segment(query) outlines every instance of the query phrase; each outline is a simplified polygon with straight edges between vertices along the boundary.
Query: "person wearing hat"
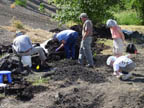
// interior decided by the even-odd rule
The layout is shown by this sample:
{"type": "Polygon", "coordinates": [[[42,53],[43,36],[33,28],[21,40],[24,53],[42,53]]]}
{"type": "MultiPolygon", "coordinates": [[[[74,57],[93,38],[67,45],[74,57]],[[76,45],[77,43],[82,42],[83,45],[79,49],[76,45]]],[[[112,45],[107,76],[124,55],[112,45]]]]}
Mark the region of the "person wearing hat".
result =
{"type": "Polygon", "coordinates": [[[80,47],[79,54],[78,62],[81,64],[83,64],[83,58],[86,57],[87,63],[88,61],[87,67],[93,67],[94,65],[92,53],[91,48],[92,39],[93,31],[93,25],[91,21],[90,19],[89,21],[87,14],[85,13],[81,13],[80,16],[80,18],[83,24],[82,33],[82,38],[80,47]]]}
{"type": "Polygon", "coordinates": [[[114,55],[118,57],[122,55],[124,50],[125,37],[120,27],[118,26],[116,21],[111,19],[107,20],[106,24],[108,28],[109,26],[110,30],[113,40],[113,51],[114,55]]]}
{"type": "Polygon", "coordinates": [[[57,52],[58,51],[62,48],[64,47],[65,52],[66,56],[66,58],[70,59],[69,58],[75,59],[75,45],[78,38],[78,32],[77,32],[73,30],[64,30],[54,35],[53,39],[58,41],[62,44],[55,50],[57,52]]]}
{"type": "Polygon", "coordinates": [[[131,58],[131,55],[128,55],[124,56],[119,56],[121,57],[112,56],[108,57],[107,61],[106,62],[107,65],[113,67],[113,72],[114,70],[113,75],[116,75],[116,77],[121,78],[124,80],[125,80],[129,79],[132,75],[130,72],[134,69],[136,65],[135,64],[130,58],[131,58]],[[128,74],[123,74],[123,73],[127,73],[128,74]]]}
{"type": "Polygon", "coordinates": [[[32,55],[38,53],[41,61],[41,65],[45,64],[46,58],[46,56],[42,47],[39,46],[35,47],[32,46],[32,43],[30,39],[26,34],[25,36],[25,32],[21,31],[16,31],[16,33],[15,37],[16,37],[13,41],[13,45],[12,46],[15,54],[16,52],[16,55],[21,56],[19,57],[32,55]]]}

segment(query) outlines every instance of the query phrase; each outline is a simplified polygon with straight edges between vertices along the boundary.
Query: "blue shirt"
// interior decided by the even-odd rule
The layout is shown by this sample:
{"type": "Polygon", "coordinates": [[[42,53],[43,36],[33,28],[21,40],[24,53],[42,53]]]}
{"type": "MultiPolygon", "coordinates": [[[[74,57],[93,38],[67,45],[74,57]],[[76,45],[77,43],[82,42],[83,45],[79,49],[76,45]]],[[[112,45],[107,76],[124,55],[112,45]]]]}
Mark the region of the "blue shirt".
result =
{"type": "Polygon", "coordinates": [[[65,30],[63,31],[62,31],[56,35],[56,39],[57,38],[59,42],[63,40],[66,41],[67,41],[67,40],[69,37],[71,33],[76,32],[72,30],[65,30]]]}

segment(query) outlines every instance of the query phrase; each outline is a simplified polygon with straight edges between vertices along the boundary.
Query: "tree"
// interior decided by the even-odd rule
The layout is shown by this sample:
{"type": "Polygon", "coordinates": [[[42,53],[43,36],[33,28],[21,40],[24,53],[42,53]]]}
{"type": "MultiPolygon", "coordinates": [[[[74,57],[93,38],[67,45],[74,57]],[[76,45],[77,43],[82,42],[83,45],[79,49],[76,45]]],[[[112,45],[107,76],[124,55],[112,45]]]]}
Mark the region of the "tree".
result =
{"type": "Polygon", "coordinates": [[[84,12],[88,14],[89,18],[93,21],[94,24],[99,24],[99,23],[101,24],[102,23],[109,18],[112,18],[112,15],[110,11],[109,10],[111,7],[119,3],[121,1],[119,0],[54,0],[54,3],[55,2],[57,7],[58,7],[56,19],[60,21],[62,23],[64,23],[71,20],[77,22],[79,21],[79,17],[77,17],[81,14],[80,13],[84,12]]]}
{"type": "Polygon", "coordinates": [[[131,8],[135,9],[140,17],[141,17],[142,23],[143,25],[144,23],[144,0],[130,0],[131,8]]]}

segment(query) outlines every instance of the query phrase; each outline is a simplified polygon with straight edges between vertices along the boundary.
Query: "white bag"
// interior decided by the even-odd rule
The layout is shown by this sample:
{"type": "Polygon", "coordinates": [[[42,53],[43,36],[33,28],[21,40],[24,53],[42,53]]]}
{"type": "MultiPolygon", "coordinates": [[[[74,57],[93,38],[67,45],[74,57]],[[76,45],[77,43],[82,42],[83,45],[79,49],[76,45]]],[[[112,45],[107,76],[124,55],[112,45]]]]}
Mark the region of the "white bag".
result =
{"type": "Polygon", "coordinates": [[[22,56],[21,63],[22,61],[23,65],[29,65],[29,67],[32,67],[31,56],[22,56]]]}

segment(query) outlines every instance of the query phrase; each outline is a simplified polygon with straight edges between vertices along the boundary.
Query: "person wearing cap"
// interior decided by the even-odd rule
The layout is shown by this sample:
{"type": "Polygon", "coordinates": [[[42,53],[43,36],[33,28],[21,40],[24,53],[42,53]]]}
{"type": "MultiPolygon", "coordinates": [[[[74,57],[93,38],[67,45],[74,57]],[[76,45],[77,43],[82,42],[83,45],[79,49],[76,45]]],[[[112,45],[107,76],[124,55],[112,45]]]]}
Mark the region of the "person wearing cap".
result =
{"type": "Polygon", "coordinates": [[[16,37],[13,41],[13,45],[12,45],[14,52],[15,53],[19,56],[21,57],[22,56],[27,56],[32,55],[38,53],[40,58],[42,66],[44,63],[45,65],[46,56],[42,47],[39,46],[35,47],[32,46],[32,43],[30,39],[26,34],[25,36],[25,32],[20,31],[16,31],[16,36],[14,37],[16,37]]]}
{"type": "Polygon", "coordinates": [[[80,18],[83,24],[82,33],[82,38],[80,47],[79,54],[78,62],[81,64],[83,64],[83,58],[86,57],[87,63],[88,61],[87,67],[93,67],[94,65],[92,53],[91,48],[92,39],[93,31],[93,26],[92,21],[88,19],[88,17],[86,13],[81,13],[80,16],[80,18]]]}
{"type": "Polygon", "coordinates": [[[111,19],[107,20],[106,24],[108,28],[109,26],[110,30],[113,40],[113,51],[114,55],[118,57],[122,55],[124,50],[125,37],[120,27],[118,26],[116,21],[111,19]]]}
{"type": "Polygon", "coordinates": [[[70,59],[69,58],[75,59],[75,45],[78,38],[78,32],[77,32],[73,30],[64,30],[60,32],[56,34],[55,34],[53,38],[55,39],[53,40],[58,40],[61,44],[55,51],[57,52],[58,51],[62,48],[64,47],[65,53],[66,54],[66,58],[70,59]]]}
{"type": "Polygon", "coordinates": [[[131,55],[128,55],[124,56],[119,56],[121,57],[112,56],[108,57],[107,62],[106,60],[107,65],[114,67],[113,68],[113,72],[114,70],[113,75],[116,75],[116,77],[121,78],[124,80],[126,80],[132,76],[132,74],[130,73],[135,67],[136,66],[134,62],[130,59],[131,57],[131,55]],[[127,73],[128,74],[123,74],[123,73],[127,73]]]}

